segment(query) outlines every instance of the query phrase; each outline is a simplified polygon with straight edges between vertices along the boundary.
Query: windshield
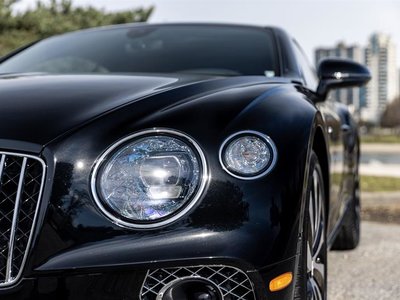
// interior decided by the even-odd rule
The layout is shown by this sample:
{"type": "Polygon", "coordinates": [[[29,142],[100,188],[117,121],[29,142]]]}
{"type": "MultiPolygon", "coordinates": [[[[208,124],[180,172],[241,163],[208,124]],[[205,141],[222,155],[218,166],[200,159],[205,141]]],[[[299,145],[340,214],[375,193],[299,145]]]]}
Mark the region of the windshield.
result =
{"type": "Polygon", "coordinates": [[[39,42],[17,54],[0,64],[0,73],[24,73],[39,72],[63,74],[68,73],[185,73],[223,75],[227,76],[244,75],[260,75],[272,77],[277,75],[277,62],[273,36],[269,30],[260,28],[233,26],[191,25],[147,25],[78,32],[54,37],[39,42]]]}

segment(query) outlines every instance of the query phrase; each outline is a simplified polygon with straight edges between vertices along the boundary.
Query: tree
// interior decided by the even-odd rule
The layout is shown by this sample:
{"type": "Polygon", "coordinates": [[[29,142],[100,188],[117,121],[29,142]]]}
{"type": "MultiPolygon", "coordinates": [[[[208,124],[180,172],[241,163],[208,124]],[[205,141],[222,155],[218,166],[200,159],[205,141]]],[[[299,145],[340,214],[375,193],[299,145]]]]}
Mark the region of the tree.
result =
{"type": "Polygon", "coordinates": [[[58,34],[70,31],[99,26],[146,21],[150,16],[154,7],[146,8],[141,8],[119,12],[109,12],[89,6],[90,7],[75,7],[71,0],[53,0],[49,3],[45,3],[38,1],[35,8],[23,12],[13,13],[12,6],[20,0],[0,0],[0,56],[5,54],[14,49],[39,39],[58,34]]]}
{"type": "Polygon", "coordinates": [[[12,5],[19,1],[17,0],[0,0],[0,31],[11,29],[16,25],[15,20],[12,15],[12,5]]]}
{"type": "Polygon", "coordinates": [[[381,120],[381,126],[391,128],[400,127],[400,97],[397,97],[394,101],[389,104],[383,114],[381,120]]]}

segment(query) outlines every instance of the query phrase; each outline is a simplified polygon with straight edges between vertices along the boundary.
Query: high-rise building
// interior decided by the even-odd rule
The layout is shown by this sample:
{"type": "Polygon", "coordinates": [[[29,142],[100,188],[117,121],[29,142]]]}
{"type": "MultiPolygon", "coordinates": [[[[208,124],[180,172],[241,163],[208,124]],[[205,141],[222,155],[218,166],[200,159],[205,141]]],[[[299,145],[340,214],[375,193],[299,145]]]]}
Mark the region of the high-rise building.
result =
{"type": "MultiPolygon", "coordinates": [[[[330,57],[347,58],[356,61],[360,63],[364,63],[364,59],[363,50],[360,46],[354,45],[350,46],[346,46],[343,42],[339,42],[336,47],[330,48],[320,48],[316,49],[315,54],[315,58],[316,66],[323,58],[330,57]]],[[[337,101],[349,105],[357,115],[360,111],[361,106],[360,99],[361,99],[360,92],[360,88],[348,88],[344,89],[339,89],[332,91],[330,96],[334,98],[337,101]]]]}
{"type": "Polygon", "coordinates": [[[396,61],[396,49],[395,45],[389,36],[381,33],[375,33],[370,37],[368,45],[365,50],[365,62],[371,72],[372,78],[369,84],[365,88],[365,107],[362,112],[362,119],[369,122],[377,124],[379,123],[381,116],[387,105],[399,95],[399,83],[397,66],[396,61]]]}

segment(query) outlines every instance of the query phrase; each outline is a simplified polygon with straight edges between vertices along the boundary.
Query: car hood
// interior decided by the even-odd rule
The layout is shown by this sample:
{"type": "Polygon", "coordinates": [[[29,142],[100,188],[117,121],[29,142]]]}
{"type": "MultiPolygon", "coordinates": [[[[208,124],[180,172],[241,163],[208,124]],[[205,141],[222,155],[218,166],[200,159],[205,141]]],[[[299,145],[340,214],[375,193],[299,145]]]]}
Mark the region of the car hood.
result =
{"type": "Polygon", "coordinates": [[[234,86],[267,81],[265,77],[254,76],[222,78],[199,76],[165,76],[111,75],[4,75],[0,77],[0,147],[5,148],[4,144],[8,141],[19,141],[43,146],[60,136],[109,112],[136,101],[151,101],[151,96],[171,90],[191,86],[188,97],[234,86]]]}

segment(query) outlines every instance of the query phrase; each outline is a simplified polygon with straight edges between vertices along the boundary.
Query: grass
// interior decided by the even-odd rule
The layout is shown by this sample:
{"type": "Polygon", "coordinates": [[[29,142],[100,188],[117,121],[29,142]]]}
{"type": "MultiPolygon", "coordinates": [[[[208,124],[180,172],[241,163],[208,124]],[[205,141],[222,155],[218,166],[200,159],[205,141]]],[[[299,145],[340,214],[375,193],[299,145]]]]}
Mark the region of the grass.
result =
{"type": "Polygon", "coordinates": [[[400,136],[396,135],[364,135],[366,136],[361,136],[361,142],[364,143],[387,143],[391,144],[400,143],[400,136]]]}
{"type": "MultiPolygon", "coordinates": [[[[361,190],[365,192],[389,192],[400,191],[400,178],[395,177],[381,176],[377,176],[361,175],[361,190]]],[[[332,185],[338,185],[342,177],[334,173],[332,177],[332,185]]]]}
{"type": "Polygon", "coordinates": [[[392,177],[369,176],[364,175],[362,176],[361,177],[361,190],[365,192],[387,192],[400,191],[400,178],[392,177]]]}

